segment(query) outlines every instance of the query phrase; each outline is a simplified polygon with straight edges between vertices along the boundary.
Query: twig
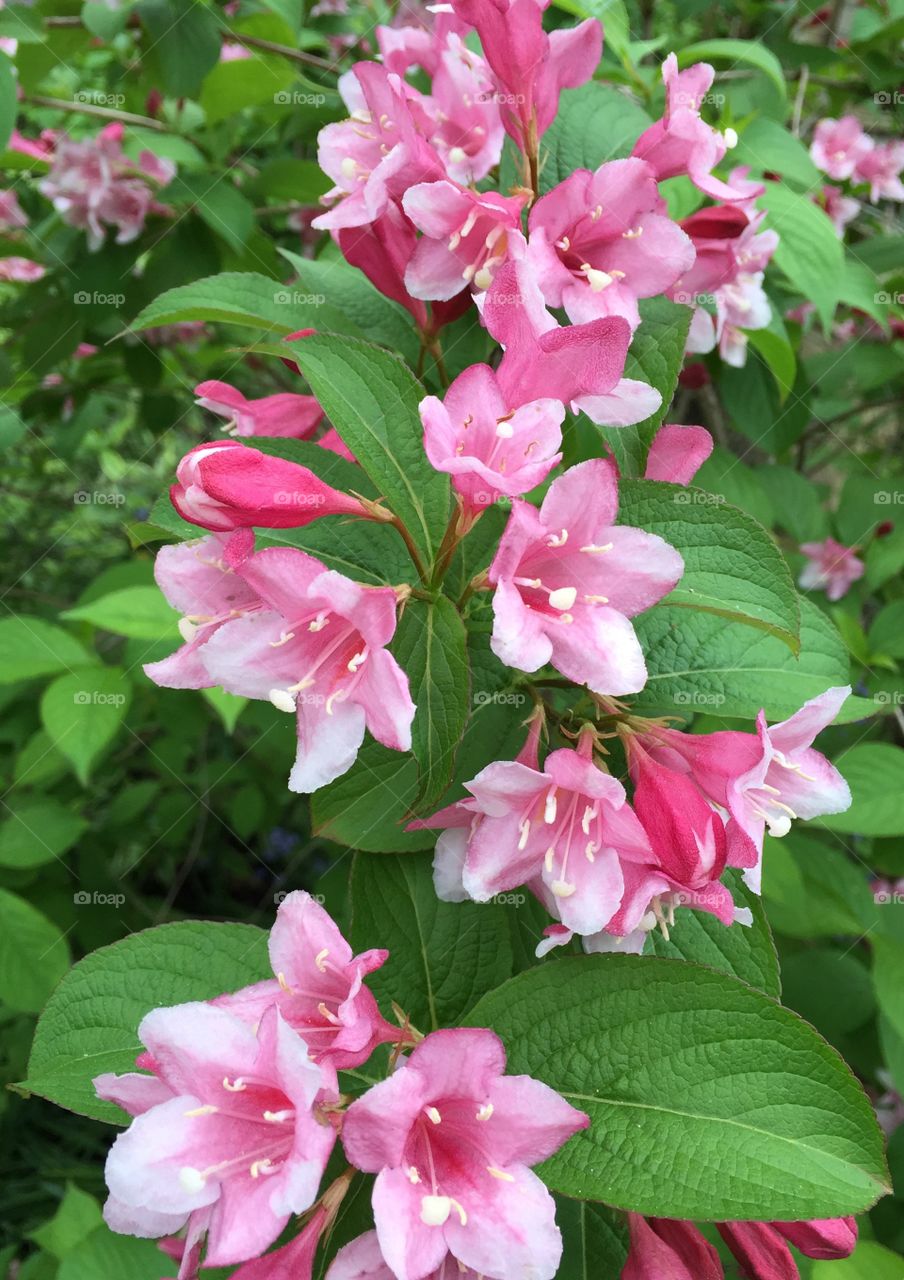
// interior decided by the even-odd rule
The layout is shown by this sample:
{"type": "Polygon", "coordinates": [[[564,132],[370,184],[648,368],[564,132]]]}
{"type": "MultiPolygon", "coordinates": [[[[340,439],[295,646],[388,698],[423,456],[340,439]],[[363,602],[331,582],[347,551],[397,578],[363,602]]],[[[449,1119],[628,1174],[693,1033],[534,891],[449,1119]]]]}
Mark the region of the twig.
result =
{"type": "Polygon", "coordinates": [[[160,132],[169,132],[168,127],[154,118],[87,103],[69,101],[41,95],[24,95],[22,101],[32,105],[56,109],[65,112],[87,115],[111,121],[115,121],[138,126],[160,132]]]}

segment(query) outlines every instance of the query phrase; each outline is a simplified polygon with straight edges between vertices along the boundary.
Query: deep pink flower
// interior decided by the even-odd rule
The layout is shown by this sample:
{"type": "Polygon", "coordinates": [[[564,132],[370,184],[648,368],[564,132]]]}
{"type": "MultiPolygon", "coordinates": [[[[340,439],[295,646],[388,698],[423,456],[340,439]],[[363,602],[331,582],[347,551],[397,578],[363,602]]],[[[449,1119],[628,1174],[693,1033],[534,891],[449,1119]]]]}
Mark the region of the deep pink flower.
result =
{"type": "Polygon", "coordinates": [[[154,568],[156,582],[168,603],[183,614],[178,627],[185,643],[170,657],[144,666],[145,674],[159,686],[171,688],[203,688],[210,686],[211,680],[202,658],[203,646],[220,626],[248,612],[260,609],[263,604],[253,589],[236,573],[227,560],[227,550],[233,539],[242,535],[215,533],[198,540],[164,546],[158,551],[154,568]]]}
{"type": "Polygon", "coordinates": [[[594,422],[624,426],[645,419],[661,405],[661,394],[645,383],[622,377],[631,334],[630,326],[620,315],[562,328],[548,311],[529,261],[511,261],[499,268],[490,288],[480,301],[485,326],[506,351],[496,373],[501,390],[513,403],[545,398],[558,399],[587,414],[594,422]]]}
{"type": "Polygon", "coordinates": [[[700,190],[716,199],[733,200],[748,198],[750,193],[743,187],[736,187],[721,180],[711,172],[738,139],[732,129],[720,134],[701,118],[700,108],[712,84],[715,72],[710,65],[701,62],[679,73],[676,54],[670,53],[662,65],[662,75],[666,90],[666,108],[663,118],[649,127],[636,142],[632,154],[646,161],[653,169],[658,180],[687,175],[700,190]]]}
{"type": "Polygon", "coordinates": [[[360,501],[331,487],[302,465],[269,455],[238,442],[220,441],[198,445],[184,456],[177,469],[177,482],[170,490],[171,501],[181,516],[192,523],[214,531],[227,531],[247,527],[288,528],[301,527],[325,515],[338,514],[362,517],[369,515],[360,501]]]}
{"type": "Polygon", "coordinates": [[[142,1020],[138,1034],[147,1051],[141,1060],[154,1074],[101,1075],[94,1082],[99,1096],[124,1108],[135,1117],[129,1129],[118,1137],[107,1158],[106,1177],[110,1195],[104,1210],[108,1226],[121,1233],[157,1238],[184,1227],[207,1230],[206,1266],[230,1265],[256,1256],[279,1236],[292,1214],[302,1212],[313,1203],[336,1136],[333,1126],[313,1110],[319,1098],[335,1098],[335,1079],[310,1060],[305,1043],[271,1008],[256,1031],[225,1011],[200,1002],[153,1011],[142,1020]]]}
{"type": "Polygon", "coordinates": [[[270,958],[275,978],[218,998],[213,1003],[255,1026],[269,1007],[275,1004],[283,1020],[303,1038],[313,1061],[344,1070],[364,1063],[378,1044],[398,1040],[401,1033],[382,1018],[373,995],[364,984],[365,976],[384,965],[389,953],[384,950],[371,950],[356,957],[330,915],[307,892],[290,892],[280,905],[269,939],[270,958]]]}
{"type": "Polygon", "coordinates": [[[422,1280],[438,1271],[449,1253],[464,1266],[495,1280],[520,1280],[528,1272],[538,1280],[552,1280],[558,1267],[562,1248],[551,1195],[529,1166],[549,1157],[570,1137],[590,1121],[543,1083],[526,1076],[504,1077],[505,1057],[501,1041],[488,1029],[439,1030],[427,1036],[390,1078],[374,1086],[350,1106],[343,1124],[343,1145],[348,1158],[358,1169],[377,1174],[372,1200],[379,1246],[396,1280],[422,1280]]]}
{"type": "Polygon", "coordinates": [[[708,430],[700,426],[665,424],[659,428],[650,446],[646,460],[645,479],[689,485],[698,470],[712,453],[713,440],[708,430]]]}
{"type": "Polygon", "coordinates": [[[485,364],[472,365],[454,380],[442,401],[429,395],[420,404],[425,450],[433,467],[452,476],[454,487],[472,511],[492,504],[501,495],[520,496],[538,485],[561,459],[561,425],[566,410],[559,400],[540,399],[515,407],[502,395],[494,371],[485,364]]]}
{"type": "Polygon", "coordinates": [[[825,184],[822,189],[821,197],[817,199],[831,220],[839,239],[843,239],[847,225],[859,214],[861,207],[860,201],[852,197],[847,196],[838,188],[829,184],[825,184]]]}
{"type": "MultiPolygon", "coordinates": [[[[424,303],[410,292],[407,273],[411,261],[416,252],[417,238],[415,227],[398,204],[390,200],[381,215],[363,226],[343,227],[334,233],[343,255],[350,264],[360,269],[380,292],[405,307],[422,330],[428,326],[428,313],[424,303]]],[[[465,286],[460,280],[458,292],[465,286]]]]}
{"type": "Polygon", "coordinates": [[[417,298],[448,300],[470,285],[477,290],[489,289],[496,271],[507,259],[510,241],[520,237],[520,218],[525,198],[521,196],[506,197],[494,192],[479,193],[445,181],[415,185],[404,194],[403,206],[408,217],[423,234],[410,260],[405,278],[408,291],[417,298]]]}
{"type": "Polygon", "coordinates": [[[496,94],[506,131],[523,150],[535,149],[536,142],[556,116],[561,89],[579,87],[592,77],[602,54],[602,27],[596,19],[588,19],[573,28],[556,30],[548,34],[542,29],[543,6],[535,0],[453,0],[454,14],[477,29],[485,58],[496,79],[496,94]]]}
{"type": "Polygon", "coordinates": [[[614,465],[608,460],[592,459],[573,467],[553,482],[539,510],[517,499],[488,575],[495,588],[492,649],[504,663],[530,673],[549,662],[570,679],[600,694],[621,694],[639,691],[647,679],[642,651],[629,619],[657,602],[674,587],[684,571],[681,556],[659,537],[634,528],[615,525],[619,495],[614,465]]]}
{"type": "Polygon", "coordinates": [[[837,120],[829,118],[820,120],[815,128],[810,148],[810,155],[815,165],[830,177],[838,181],[852,177],[860,162],[873,148],[874,143],[866,134],[855,116],[847,115],[837,120]]]}
{"type": "MultiPolygon", "coordinates": [[[[846,1257],[853,1251],[857,1237],[856,1219],[850,1218],[792,1223],[717,1223],[717,1228],[740,1265],[747,1280],[798,1280],[799,1272],[785,1241],[789,1241],[807,1257],[818,1259],[838,1259],[846,1257]]],[[[631,1247],[621,1280],[723,1280],[723,1267],[717,1251],[704,1237],[694,1224],[686,1221],[648,1218],[633,1213],[628,1215],[631,1247]]]]}
{"type": "Polygon", "coordinates": [[[280,393],[250,400],[237,389],[224,382],[206,381],[195,387],[198,406],[228,419],[223,429],[229,434],[240,437],[260,436],[308,438],[322,421],[323,411],[313,396],[288,393],[280,393]]]}
{"type": "Polygon", "coordinates": [[[694,248],[689,238],[674,221],[659,212],[661,202],[654,172],[643,160],[632,158],[606,162],[594,172],[578,169],[534,205],[529,216],[529,257],[547,305],[564,308],[572,322],[581,323],[606,315],[621,315],[635,328],[640,322],[637,300],[665,292],[694,263],[694,248]]]}
{"type": "Polygon", "coordinates": [[[904,168],[904,143],[895,141],[876,145],[858,160],[854,176],[855,181],[868,182],[870,189],[870,199],[874,204],[881,198],[904,201],[904,184],[901,180],[901,173],[904,168]]]}
{"type": "Polygon", "coordinates": [[[820,542],[802,543],[800,548],[809,561],[801,571],[798,581],[800,587],[805,590],[825,590],[829,600],[834,602],[845,596],[854,583],[862,578],[865,572],[864,562],[856,555],[856,548],[847,548],[830,537],[820,542]]]}
{"type": "MultiPolygon", "coordinates": [[[[325,126],[318,136],[318,163],[337,185],[323,199],[337,201],[332,209],[314,220],[314,228],[334,229],[367,225],[383,214],[391,200],[399,201],[404,192],[415,183],[440,179],[445,176],[444,166],[414,117],[419,105],[402,80],[375,62],[359,62],[340,79],[340,90],[351,113],[350,119],[325,126]]],[[[424,115],[422,123],[425,130],[429,123],[424,115]]]]}
{"type": "Polygon", "coordinates": [[[231,1275],[231,1280],[311,1280],[316,1252],[322,1235],[327,1225],[327,1212],[320,1206],[305,1226],[291,1241],[276,1250],[246,1263],[231,1275]]]}
{"type": "Polygon", "coordinates": [[[414,710],[406,675],[386,648],[396,629],[396,597],[393,588],[366,587],[326,568],[319,560],[293,548],[272,546],[243,561],[238,572],[267,607],[224,623],[204,644],[201,656],[212,683],[240,696],[270,700],[278,709],[297,715],[298,754],[289,779],[289,789],[306,794],[330,782],[352,767],[367,728],[380,743],[394,750],[409,751],[414,710]]]}
{"type": "MultiPolygon", "coordinates": [[[[326,1280],[397,1280],[395,1275],[383,1258],[376,1231],[370,1231],[358,1237],[340,1249],[326,1274],[326,1280]]],[[[482,1280],[477,1272],[459,1262],[451,1253],[447,1253],[436,1269],[431,1272],[427,1280],[482,1280]]]]}
{"type": "Polygon", "coordinates": [[[13,189],[0,190],[0,230],[22,229],[28,226],[28,218],[19,202],[17,192],[13,189]]]}

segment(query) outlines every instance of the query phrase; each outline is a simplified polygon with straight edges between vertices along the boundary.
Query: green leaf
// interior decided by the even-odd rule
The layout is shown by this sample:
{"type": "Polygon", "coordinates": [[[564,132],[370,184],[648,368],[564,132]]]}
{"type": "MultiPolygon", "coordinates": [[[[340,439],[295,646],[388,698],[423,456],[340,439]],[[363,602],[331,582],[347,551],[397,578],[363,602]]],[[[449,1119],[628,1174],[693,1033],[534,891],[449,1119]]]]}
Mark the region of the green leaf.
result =
{"type": "Polygon", "coordinates": [[[352,848],[379,853],[403,852],[428,848],[433,844],[435,833],[428,831],[409,831],[404,830],[419,794],[419,775],[417,763],[412,754],[393,751],[373,741],[366,741],[351,769],[336,781],[315,792],[311,800],[312,825],[315,834],[352,848]]]}
{"type": "Polygon", "coordinates": [[[880,609],[869,628],[868,639],[871,652],[895,658],[904,658],[904,601],[898,600],[885,605],[880,609]]]}
{"type": "Polygon", "coordinates": [[[17,615],[0,620],[0,684],[11,683],[85,666],[96,661],[76,640],[65,631],[39,618],[17,615]]]}
{"type": "Polygon", "coordinates": [[[424,452],[418,407],[424,391],[402,360],[371,344],[331,334],[319,334],[288,344],[324,411],[390,508],[403,521],[426,561],[431,561],[445,529],[449,512],[449,485],[447,477],[431,468],[424,452]]]}
{"type": "Polygon", "coordinates": [[[627,1224],[623,1216],[604,1205],[556,1196],[556,1221],[563,1235],[563,1255],[555,1280],[610,1280],[614,1280],[621,1275],[626,1262],[630,1244],[627,1224]]]}
{"type": "Polygon", "coordinates": [[[853,1254],[845,1259],[834,1261],[815,1261],[809,1273],[811,1280],[900,1280],[904,1272],[904,1258],[872,1240],[863,1239],[859,1242],[853,1254]]]}
{"type": "Polygon", "coordinates": [[[875,1012],[875,1001],[869,969],[855,956],[826,947],[805,950],[786,956],[783,963],[784,1004],[799,1013],[833,1043],[842,1048],[840,1041],[845,1035],[855,1032],[871,1020],[875,1012]]]}
{"type": "MultiPolygon", "coordinates": [[[[849,663],[846,648],[833,625],[816,606],[801,598],[801,654],[796,658],[783,641],[740,624],[702,613],[660,605],[634,621],[647,658],[648,682],[638,699],[638,705],[674,713],[675,707],[705,710],[723,716],[753,720],[763,707],[770,722],[790,717],[806,701],[833,686],[849,683],[849,663]]],[[[879,708],[864,698],[850,697],[840,712],[837,723],[846,723],[876,712],[879,708]]]]}
{"type": "Polygon", "coordinates": [[[178,642],[178,614],[166,601],[159,589],[151,586],[133,586],[118,590],[61,614],[64,619],[72,621],[84,621],[109,632],[138,639],[155,640],[172,637],[178,642]]]}
{"type": "Polygon", "coordinates": [[[761,473],[748,466],[729,450],[715,445],[709,457],[700,467],[693,480],[693,486],[719,496],[727,502],[746,512],[767,529],[772,527],[774,516],[773,506],[764,489],[761,479],[761,473]]]}
{"type": "Polygon", "coordinates": [[[69,950],[63,935],[57,927],[26,900],[4,890],[0,890],[0,1000],[15,1010],[29,1012],[40,1010],[69,966],[69,950]]]}
{"type": "Polygon", "coordinates": [[[794,938],[811,939],[842,935],[857,936],[869,932],[878,921],[877,907],[862,867],[853,864],[844,853],[812,835],[794,831],[780,840],[765,836],[763,891],[770,923],[778,932],[794,938]]]}
{"type": "Polygon", "coordinates": [[[834,762],[850,785],[853,803],[845,813],[822,817],[819,822],[833,830],[875,836],[892,836],[904,834],[904,805],[900,802],[904,791],[904,750],[889,743],[869,742],[854,746],[837,757],[834,762]]]}
{"type": "Polygon", "coordinates": [[[229,175],[213,175],[208,173],[177,176],[166,189],[165,198],[181,205],[187,205],[196,212],[214,233],[222,237],[236,253],[244,248],[254,226],[254,208],[246,197],[233,185],[229,175]]]}
{"type": "Polygon", "coordinates": [[[628,12],[624,0],[556,0],[556,7],[580,19],[596,18],[603,24],[605,47],[613,51],[620,60],[624,61],[628,53],[630,41],[630,25],[628,12]]]}
{"type": "Polygon", "coordinates": [[[125,716],[131,697],[131,686],[122,671],[113,667],[95,667],[76,674],[60,676],[47,687],[41,700],[41,715],[44,726],[56,747],[70,762],[83,786],[87,783],[93,764],[115,736],[125,716]]]}
{"type": "Polygon", "coordinates": [[[713,1220],[792,1220],[847,1215],[866,1209],[888,1189],[882,1139],[868,1099],[839,1056],[802,1020],[761,993],[731,977],[686,962],[647,957],[608,955],[559,959],[518,976],[481,1000],[468,1016],[470,1026],[493,1026],[506,1045],[509,1071],[539,1077],[589,1115],[592,1124],[539,1169],[552,1190],[653,1216],[713,1220]],[[693,1159],[675,1160],[675,1152],[694,1152],[693,1159]]]}
{"type": "Polygon", "coordinates": [[[185,921],[150,928],[95,951],[74,966],[57,988],[38,1022],[28,1067],[28,1079],[19,1089],[35,1093],[77,1113],[113,1123],[123,1123],[123,1113],[114,1105],[97,1099],[91,1081],[98,1073],[134,1071],[135,1056],[142,1051],[136,1030],[143,1016],[155,1007],[208,999],[271,976],[264,931],[248,925],[185,921]]]}
{"type": "Polygon", "coordinates": [[[798,542],[823,539],[828,533],[828,518],[820,502],[818,491],[812,482],[790,467],[776,464],[759,468],[756,473],[759,483],[769,497],[774,514],[774,522],[784,529],[798,542]]]}
{"type": "Polygon", "coordinates": [[[216,321],[258,328],[277,337],[311,327],[345,326],[342,314],[303,293],[299,293],[265,276],[252,272],[225,272],[167,290],[141,311],[128,327],[133,331],[192,320],[216,321]]]}
{"type": "Polygon", "coordinates": [[[228,693],[223,689],[216,687],[201,689],[201,695],[214,711],[228,734],[232,734],[242,712],[248,704],[249,699],[228,693]]]}
{"type": "Polygon", "coordinates": [[[0,152],[5,148],[14,128],[18,106],[17,101],[17,83],[11,60],[4,54],[0,54],[0,152]]]}
{"type": "Polygon", "coordinates": [[[783,97],[787,96],[783,68],[774,54],[760,42],[737,39],[712,39],[684,46],[678,54],[679,67],[685,68],[699,61],[727,62],[732,70],[740,63],[761,71],[772,81],[783,97]]]}
{"type": "Polygon", "coordinates": [[[0,866],[16,868],[36,867],[59,857],[75,844],[87,825],[83,819],[71,813],[53,798],[44,796],[15,805],[0,825],[0,866]]]}
{"type": "Polygon", "coordinates": [[[758,352],[774,377],[778,393],[780,406],[784,404],[794,385],[797,375],[797,363],[795,353],[789,339],[782,318],[774,308],[769,325],[760,329],[750,329],[744,331],[750,346],[758,352]]]}
{"type": "Polygon", "coordinates": [[[72,1183],[67,1183],[63,1197],[53,1218],[28,1235],[30,1239],[58,1259],[62,1260],[84,1239],[103,1224],[101,1210],[96,1200],[72,1183]]]}
{"type": "Polygon", "coordinates": [[[666,599],[666,606],[707,612],[754,627],[779,637],[795,652],[799,649],[799,600],[785,559],[767,531],[749,516],[700,489],[652,481],[623,481],[620,486],[619,523],[639,527],[663,538],[680,552],[685,562],[685,574],[666,599]]]}
{"type": "Polygon", "coordinates": [[[607,160],[629,156],[638,136],[653,122],[648,114],[630,98],[609,85],[592,81],[578,88],[564,91],[561,96],[558,113],[540,142],[540,194],[546,193],[580,168],[594,170],[607,160]],[[599,121],[605,121],[605,128],[599,127],[599,121]]]}
{"type": "Polygon", "coordinates": [[[739,873],[729,872],[727,877],[736,905],[750,909],[753,915],[753,923],[750,927],[737,925],[727,928],[709,913],[695,910],[681,910],[677,913],[675,925],[669,929],[670,936],[668,941],[656,930],[649,935],[648,948],[652,954],[697,962],[736,977],[777,999],[781,997],[781,981],[777,955],[768,922],[759,896],[746,888],[739,873]]]}
{"type": "Polygon", "coordinates": [[[164,92],[175,97],[196,97],[205,76],[219,62],[221,47],[220,27],[215,12],[196,0],[142,0],[136,9],[148,33],[148,43],[160,70],[164,92]]]}
{"type": "Polygon", "coordinates": [[[408,676],[411,695],[417,709],[412,728],[412,749],[420,770],[419,812],[431,811],[451,780],[456,751],[464,732],[469,710],[469,670],[466,630],[455,605],[444,595],[433,601],[410,600],[401,618],[393,646],[394,653],[408,676]]]}
{"type": "Polygon", "coordinates": [[[73,1249],[62,1262],[57,1273],[57,1280],[124,1280],[158,1280],[162,1276],[175,1276],[177,1268],[176,1262],[162,1255],[157,1242],[113,1233],[106,1225],[101,1225],[73,1249]]]}
{"type": "Polygon", "coordinates": [[[439,900],[434,889],[430,859],[424,856],[379,857],[357,854],[353,864],[350,887],[352,906],[351,942],[355,952],[383,946],[391,951],[388,963],[369,977],[368,984],[384,1004],[395,998],[419,1029],[427,1031],[458,1023],[480,996],[506,979],[512,972],[512,952],[508,938],[504,908],[498,904],[448,903],[439,900]]]}
{"type": "Polygon", "coordinates": [[[662,399],[661,407],[644,421],[633,426],[600,428],[603,436],[618,462],[621,473],[627,477],[643,477],[650,444],[668,412],[684,359],[684,350],[692,315],[692,309],[663,298],[642,299],[639,304],[641,323],[634,335],[625,368],[625,377],[647,382],[660,392],[662,399]]]}
{"type": "Polygon", "coordinates": [[[368,521],[350,521],[341,516],[322,518],[302,529],[273,530],[259,531],[258,546],[283,545],[296,547],[316,557],[329,567],[354,579],[376,585],[396,585],[416,580],[417,575],[409,555],[398,533],[392,526],[368,521]]]}
{"type": "MultiPolygon", "coordinates": [[[[220,62],[205,78],[200,100],[208,126],[227,119],[247,107],[277,103],[295,79],[294,69],[286,59],[253,55],[236,61],[220,62]]],[[[305,200],[303,188],[299,194],[291,193],[284,198],[305,200]]],[[[314,203],[328,187],[322,185],[309,203],[314,203]]]]}
{"type": "Polygon", "coordinates": [[[103,0],[86,0],[81,10],[81,19],[84,26],[91,34],[106,42],[112,41],[126,26],[131,15],[131,5],[125,4],[113,9],[103,0]]]}
{"type": "Polygon", "coordinates": [[[773,260],[796,288],[815,304],[824,328],[828,329],[841,292],[844,269],[843,247],[828,216],[804,194],[798,194],[782,183],[768,182],[765,193],[759,198],[759,206],[768,211],[767,226],[778,232],[780,239],[773,260]]]}
{"type": "Polygon", "coordinates": [[[757,116],[740,133],[738,144],[731,157],[733,164],[749,166],[752,172],[758,176],[766,172],[777,173],[791,182],[793,186],[809,190],[821,188],[822,178],[803,143],[779,123],[765,116],[757,116]]]}

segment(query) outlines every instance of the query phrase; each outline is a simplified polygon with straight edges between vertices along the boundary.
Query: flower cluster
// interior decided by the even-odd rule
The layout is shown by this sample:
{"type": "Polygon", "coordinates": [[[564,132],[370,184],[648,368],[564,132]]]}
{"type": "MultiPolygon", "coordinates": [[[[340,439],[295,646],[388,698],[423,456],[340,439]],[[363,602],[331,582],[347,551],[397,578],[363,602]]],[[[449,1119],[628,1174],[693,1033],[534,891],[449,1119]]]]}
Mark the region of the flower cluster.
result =
{"type": "Polygon", "coordinates": [[[180,1280],[196,1277],[198,1267],[249,1263],[235,1274],[243,1280],[309,1277],[319,1238],[334,1217],[355,1169],[372,1174],[375,1231],[350,1244],[333,1266],[332,1280],[370,1273],[408,1280],[443,1274],[445,1267],[498,1280],[552,1280],[563,1250],[551,1195],[531,1170],[589,1122],[544,1083],[527,1076],[506,1076],[503,1045],[489,1030],[441,1030],[425,1036],[387,1024],[363,980],[389,958],[384,950],[355,956],[329,914],[304,892],[285,898],[269,939],[274,978],[211,1001],[156,1009],[138,1027],[142,1045],[135,1074],[99,1076],[96,1092],[134,1117],[113,1145],[106,1164],[106,1222],[117,1232],[158,1239],[180,1262],[180,1280]],[[352,1100],[340,1095],[337,1072],[364,1065],[378,1045],[395,1044],[390,1075],[352,1100]],[[317,1199],[327,1163],[339,1138],[351,1167],[317,1199]],[[262,1258],[293,1217],[314,1210],[291,1243],[262,1258]]]}
{"type": "Polygon", "coordinates": [[[139,236],[149,213],[167,212],[155,199],[154,189],[168,185],[175,173],[175,165],[144,149],[134,162],[122,151],[123,125],[117,122],[106,126],[93,140],[77,141],[63,137],[55,141],[50,172],[39,188],[69,225],[86,230],[89,248],[98,251],[104,242],[107,226],[117,227],[116,244],[130,243],[139,236]]]}
{"type": "MultiPolygon", "coordinates": [[[[868,187],[869,200],[875,204],[879,199],[904,200],[904,184],[900,178],[904,169],[904,142],[878,143],[866,133],[855,115],[847,115],[837,120],[826,117],[816,125],[810,149],[811,158],[819,169],[836,182],[848,181],[853,187],[868,187]]],[[[833,202],[841,200],[837,188],[825,188],[831,195],[826,198],[833,202]]],[[[857,212],[849,206],[843,216],[846,221],[857,212]]]]}

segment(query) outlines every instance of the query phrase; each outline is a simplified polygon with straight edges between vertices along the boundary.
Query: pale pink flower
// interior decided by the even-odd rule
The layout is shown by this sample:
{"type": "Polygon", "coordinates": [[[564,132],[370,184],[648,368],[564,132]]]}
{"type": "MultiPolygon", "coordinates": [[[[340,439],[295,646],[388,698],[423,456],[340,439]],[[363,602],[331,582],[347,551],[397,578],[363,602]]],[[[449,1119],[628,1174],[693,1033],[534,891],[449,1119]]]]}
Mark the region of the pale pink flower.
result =
{"type": "Polygon", "coordinates": [[[318,1098],[335,1099],[335,1078],[311,1061],[304,1042],[271,1007],[256,1031],[224,1010],[200,1003],[154,1010],[144,1018],[137,1033],[148,1051],[138,1060],[154,1074],[101,1075],[94,1082],[99,1096],[120,1106],[134,1116],[131,1126],[114,1142],[105,1167],[110,1195],[103,1214],[113,1231],[152,1238],[174,1233],[184,1227],[207,1232],[206,1266],[230,1265],[255,1257],[278,1237],[292,1215],[303,1212],[313,1203],[336,1136],[327,1118],[314,1116],[318,1098]]]}
{"type": "Polygon", "coordinates": [[[873,204],[881,198],[899,201],[904,201],[904,184],[901,179],[901,174],[904,169],[904,142],[890,142],[876,145],[858,160],[853,180],[869,183],[870,199],[873,204]]]}
{"type": "Polygon", "coordinates": [[[630,325],[621,316],[612,316],[578,325],[560,326],[547,309],[529,261],[508,261],[497,271],[490,290],[477,298],[487,330],[503,346],[505,354],[496,373],[501,390],[513,403],[552,397],[570,405],[575,412],[584,411],[594,422],[624,426],[645,419],[661,405],[661,394],[646,383],[622,377],[631,335],[630,325]]]}
{"type": "MultiPolygon", "coordinates": [[[[326,1280],[397,1280],[395,1275],[383,1258],[376,1231],[370,1231],[353,1240],[338,1251],[326,1274],[326,1280]]],[[[477,1272],[459,1262],[451,1253],[447,1253],[439,1265],[425,1280],[482,1280],[477,1272]]],[[[246,1280],[257,1280],[253,1276],[246,1280]]],[[[283,1280],[279,1276],[274,1280],[283,1280]]],[[[285,1280],[293,1280],[287,1276],[285,1280]]]]}
{"type": "Polygon", "coordinates": [[[398,1040],[401,1033],[382,1018],[373,995],[363,983],[367,975],[382,966],[390,954],[384,950],[371,950],[356,957],[327,911],[306,892],[292,892],[281,902],[269,939],[269,954],[275,978],[215,999],[213,1003],[255,1026],[269,1007],[275,1004],[283,1020],[303,1038],[313,1060],[343,1071],[365,1063],[378,1044],[398,1040]]]}
{"type": "Polygon", "coordinates": [[[861,203],[857,199],[844,195],[840,189],[829,184],[825,184],[822,189],[821,198],[817,198],[817,203],[820,203],[831,220],[839,239],[843,239],[847,225],[857,216],[861,208],[861,203]]]}
{"type": "Polygon", "coordinates": [[[529,673],[549,663],[570,679],[600,694],[625,694],[643,689],[647,672],[641,648],[629,619],[656,603],[675,586],[684,571],[681,556],[661,538],[638,529],[615,525],[619,492],[613,463],[595,458],[571,468],[552,483],[539,511],[517,499],[488,575],[495,588],[492,648],[501,661],[529,673]]]}
{"type": "Polygon", "coordinates": [[[535,400],[516,407],[504,398],[492,368],[480,363],[467,368],[450,385],[443,401],[431,395],[420,402],[420,414],[424,429],[424,448],[433,467],[452,475],[453,485],[469,509],[476,510],[492,504],[502,495],[517,497],[536,487],[561,460],[561,425],[566,411],[560,401],[552,399],[535,400]]]}
{"type": "Polygon", "coordinates": [[[629,158],[604,163],[594,172],[578,169],[534,205],[530,213],[528,254],[547,305],[564,308],[572,322],[581,323],[606,315],[622,315],[634,329],[640,322],[637,300],[665,292],[694,264],[694,245],[678,225],[659,211],[661,202],[653,169],[641,159],[629,158]]]}
{"type": "Polygon", "coordinates": [[[864,562],[856,555],[856,548],[846,547],[829,537],[820,542],[802,543],[800,548],[808,561],[800,573],[798,581],[800,587],[805,590],[824,590],[829,600],[834,602],[845,596],[853,584],[862,578],[865,572],[864,562]]]}
{"type": "Polygon", "coordinates": [[[744,185],[736,187],[716,177],[711,171],[724,157],[728,149],[736,144],[738,138],[732,129],[721,134],[703,120],[699,111],[714,79],[714,68],[702,62],[679,73],[676,54],[670,53],[662,65],[662,75],[666,90],[666,108],[663,118],[647,128],[636,142],[632,154],[646,161],[654,170],[657,180],[686,175],[700,190],[714,198],[728,201],[750,198],[744,185]]]}
{"type": "Polygon", "coordinates": [[[224,382],[206,380],[195,388],[198,406],[228,419],[222,430],[237,437],[260,436],[307,438],[315,431],[323,416],[323,411],[313,396],[288,393],[280,393],[250,400],[239,390],[224,382]]]}
{"type": "Polygon", "coordinates": [[[815,128],[810,148],[810,155],[815,165],[830,177],[837,181],[851,178],[861,161],[874,148],[874,143],[866,134],[857,118],[851,115],[847,115],[837,120],[829,118],[820,120],[815,128]]]}
{"type": "Polygon", "coordinates": [[[552,1196],[529,1166],[547,1158],[590,1121],[546,1085],[527,1076],[506,1077],[503,1045],[490,1030],[461,1028],[430,1033],[388,1079],[374,1086],[350,1106],[343,1124],[343,1146],[352,1165],[377,1175],[372,1198],[379,1247],[396,1280],[421,1280],[438,1272],[450,1254],[465,1267],[494,1280],[521,1280],[528,1272],[538,1280],[553,1280],[563,1249],[552,1196]]]}
{"type": "Polygon", "coordinates": [[[466,185],[480,182],[500,160],[504,135],[502,119],[494,90],[493,78],[484,59],[469,49],[458,34],[450,31],[442,48],[432,79],[430,94],[424,101],[424,108],[434,124],[429,137],[441,158],[449,177],[456,182],[466,185]]]}
{"type": "Polygon", "coordinates": [[[423,234],[412,255],[405,276],[407,291],[417,298],[449,300],[469,285],[479,291],[489,288],[496,271],[508,258],[510,241],[521,239],[520,220],[525,196],[506,197],[494,192],[481,193],[460,187],[448,180],[415,185],[405,193],[402,202],[406,214],[423,234]]]}
{"type": "Polygon", "coordinates": [[[0,230],[22,229],[28,226],[28,218],[20,204],[17,193],[14,189],[0,190],[0,230]]]}
{"type": "Polygon", "coordinates": [[[32,283],[41,279],[46,273],[46,268],[38,263],[20,256],[11,256],[0,259],[0,281],[23,283],[32,283]]]}
{"type": "Polygon", "coordinates": [[[177,482],[170,490],[172,503],[181,516],[192,523],[214,531],[227,531],[249,527],[288,528],[301,527],[325,515],[342,514],[361,517],[368,515],[360,501],[331,487],[302,465],[269,455],[238,442],[220,441],[196,446],[183,457],[177,469],[177,482]]]}
{"type": "Polygon", "coordinates": [[[392,588],[366,587],[328,569],[317,559],[291,547],[270,547],[244,560],[237,571],[268,608],[259,612],[250,611],[218,628],[203,645],[202,658],[212,683],[240,696],[270,700],[277,708],[297,716],[298,752],[289,780],[290,790],[308,793],[334,780],[353,765],[367,728],[381,744],[398,751],[410,751],[414,709],[406,675],[386,648],[396,628],[396,594],[392,588]]]}

